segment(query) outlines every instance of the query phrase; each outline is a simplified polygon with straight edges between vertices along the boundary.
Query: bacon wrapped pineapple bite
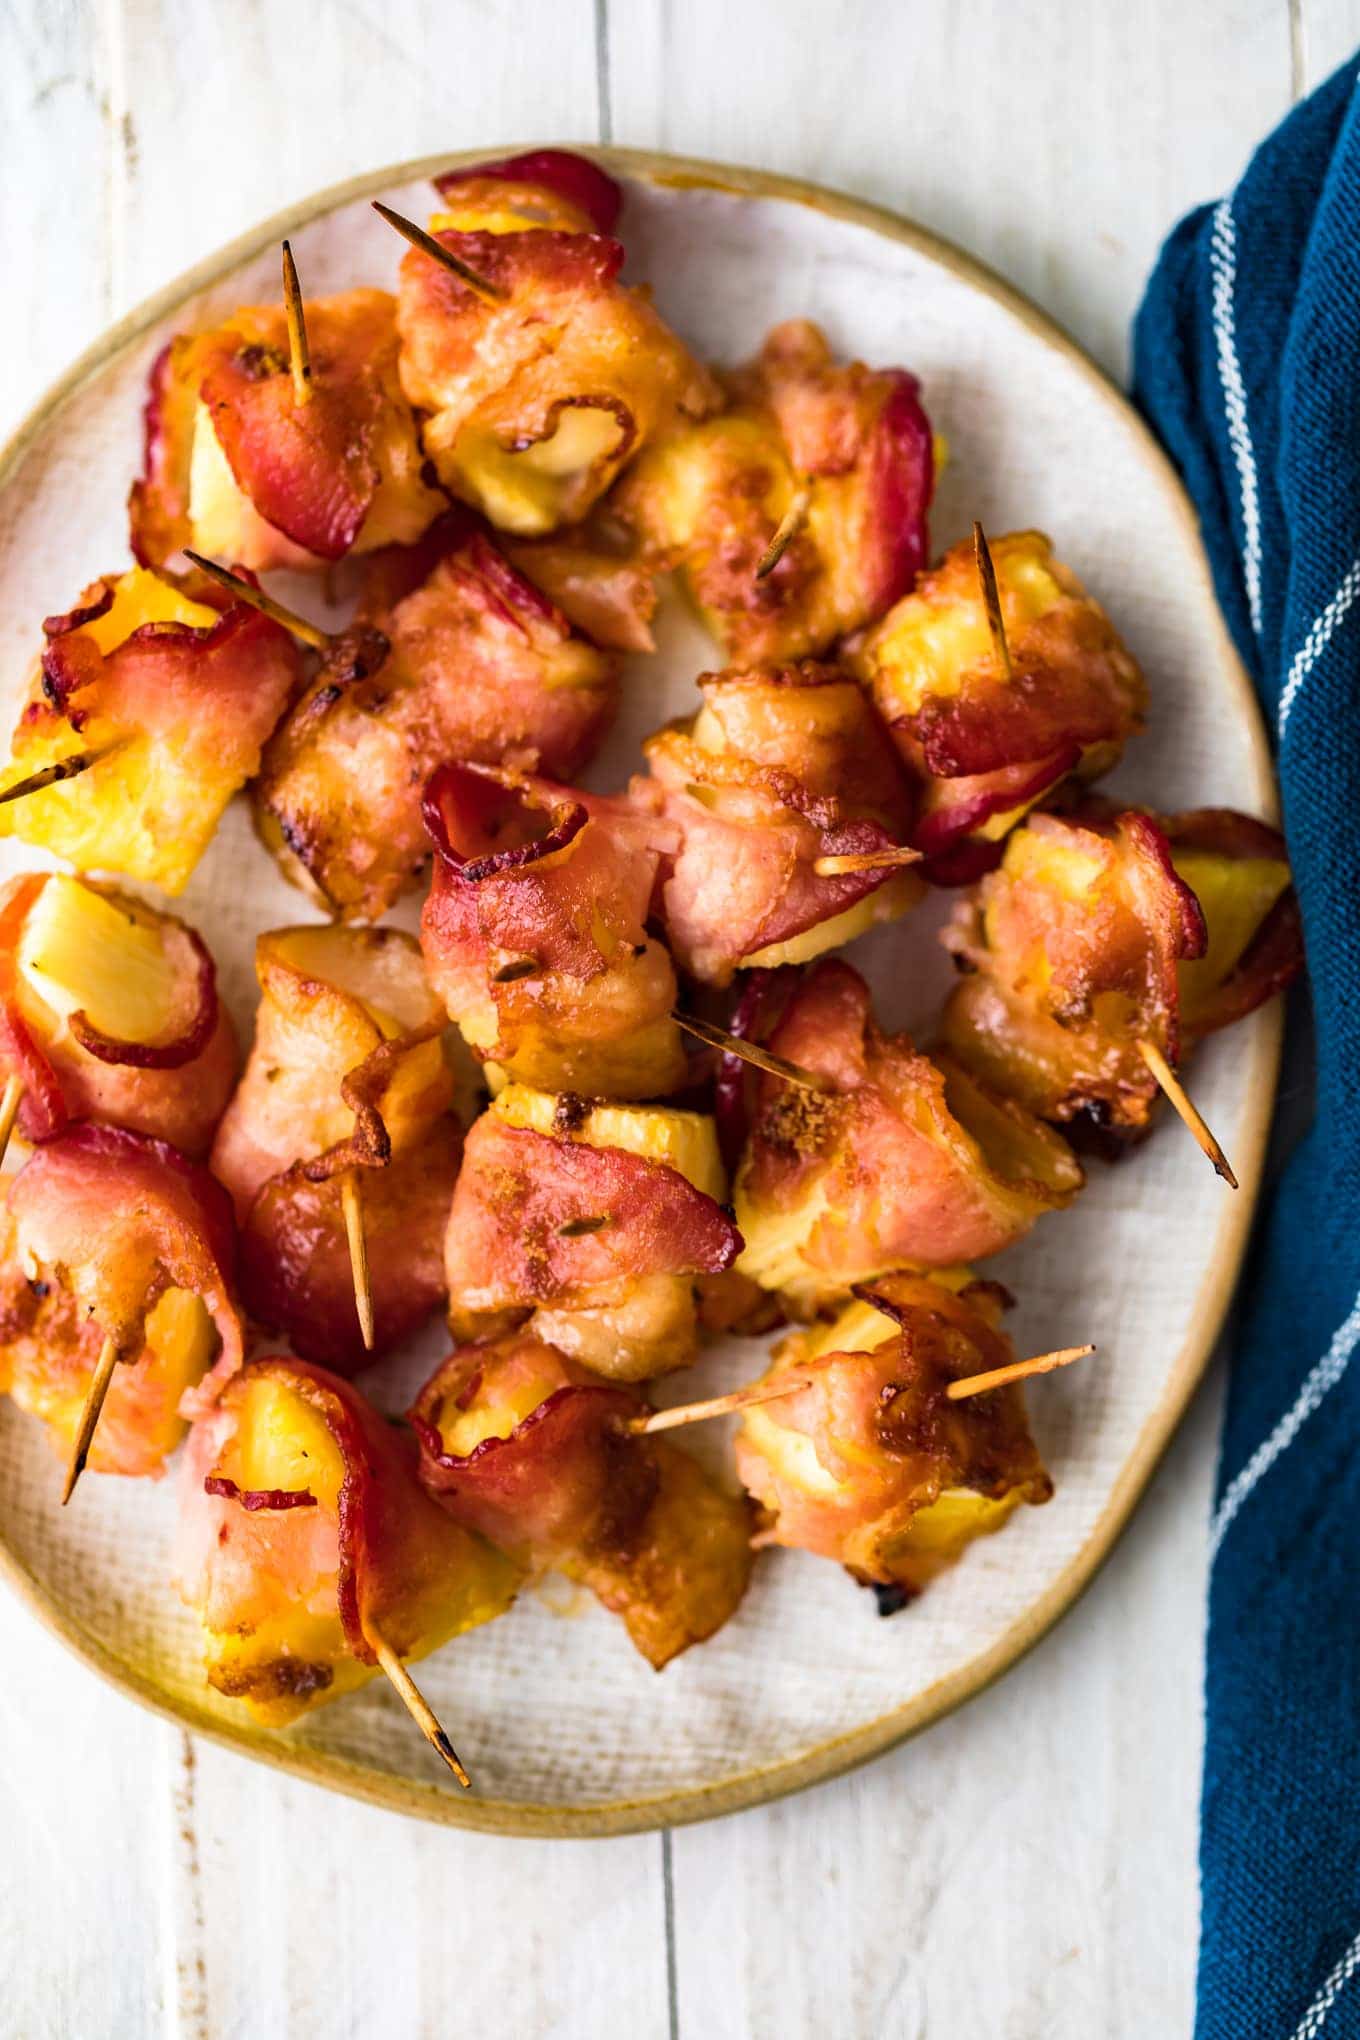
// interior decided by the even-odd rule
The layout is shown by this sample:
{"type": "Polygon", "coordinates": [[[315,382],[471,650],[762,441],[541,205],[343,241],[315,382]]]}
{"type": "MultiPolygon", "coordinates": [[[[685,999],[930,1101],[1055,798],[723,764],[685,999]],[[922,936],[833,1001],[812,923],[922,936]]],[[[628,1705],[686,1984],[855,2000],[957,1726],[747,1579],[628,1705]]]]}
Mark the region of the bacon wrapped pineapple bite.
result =
{"type": "MultiPolygon", "coordinates": [[[[0,1068],[5,1084],[0,1123],[17,1115],[20,1133],[29,1141],[44,1141],[73,1121],[93,1119],[156,1137],[195,1157],[205,1155],[235,1082],[237,1050],[234,1028],[217,995],[214,961],[198,935],[184,923],[117,891],[97,889],[65,875],[31,874],[14,880],[0,892],[0,1068]]],[[[10,1128],[1,1126],[0,1155],[10,1128]]]]}
{"type": "Polygon", "coordinates": [[[718,389],[657,314],[647,294],[618,280],[625,251],[610,235],[619,204],[618,188],[593,166],[559,152],[538,152],[536,157],[489,164],[439,180],[443,204],[426,235],[385,208],[378,209],[416,245],[402,262],[398,307],[401,380],[408,400],[424,415],[423,444],[443,484],[500,529],[523,536],[539,535],[579,522],[641,448],[681,417],[701,417],[719,403],[718,389]]]}
{"type": "Polygon", "coordinates": [[[266,933],[257,941],[256,966],[262,993],[254,1043],[244,1076],[218,1130],[210,1165],[231,1193],[242,1235],[242,1292],[254,1317],[287,1337],[302,1355],[350,1373],[418,1328],[443,1297],[442,1244],[460,1153],[460,1128],[450,1113],[454,1082],[443,1050],[444,1013],[428,987],[416,942],[398,931],[304,927],[266,933]]]}
{"type": "Polygon", "coordinates": [[[69,1462],[67,1497],[87,1462],[97,1470],[132,1475],[156,1474],[182,1434],[181,1410],[203,1402],[241,1364],[243,1331],[234,1289],[236,1245],[228,1199],[206,1171],[165,1143],[119,1129],[83,1124],[57,1134],[35,1152],[11,1181],[0,1214],[0,1387],[45,1423],[54,1446],[69,1462]]]}
{"type": "Polygon", "coordinates": [[[893,1268],[943,1269],[994,1253],[1023,1236],[1042,1213],[1068,1204],[1084,1182],[1081,1167],[1063,1138],[1012,1100],[990,1091],[950,1058],[921,1055],[904,1035],[886,1037],[874,1022],[868,986],[849,965],[828,958],[786,993],[787,980],[755,980],[736,1027],[793,1069],[794,1077],[746,1071],[730,1063],[724,1073],[724,1114],[729,1118],[748,1084],[754,1094],[747,1142],[734,1184],[735,1216],[745,1242],[738,1269],[806,1315],[893,1268]]]}
{"type": "MultiPolygon", "coordinates": [[[[521,1577],[510,1561],[455,1523],[427,1497],[416,1478],[414,1440],[374,1410],[353,1386],[312,1364],[276,1357],[251,1361],[227,1388],[218,1405],[195,1424],[184,1458],[177,1557],[179,1591],[202,1624],[208,1681],[218,1692],[244,1703],[256,1721],[275,1728],[361,1685],[382,1669],[410,1705],[419,1701],[402,1664],[506,1611],[521,1577]]],[[[466,1783],[446,1738],[426,1710],[420,1725],[466,1783]]]]}
{"type": "Polygon", "coordinates": [[[431,982],[472,1050],[499,1082],[507,1076],[542,1089],[627,1100],[665,1095],[684,1084],[688,1065],[672,1013],[678,989],[669,952],[645,927],[662,858],[675,833],[619,799],[597,797],[506,770],[448,764],[435,775],[425,794],[425,821],[436,848],[433,886],[422,915],[421,941],[431,982]]]}
{"type": "Polygon", "coordinates": [[[454,1352],[427,1384],[411,1415],[421,1443],[421,1479],[449,1514],[535,1572],[554,1568],[583,1585],[623,1620],[633,1645],[658,1671],[684,1649],[711,1636],[733,1614],[747,1586],[751,1565],[749,1505],[716,1485],[692,1457],[668,1443],[640,1434],[649,1412],[635,1393],[597,1379],[553,1347],[524,1334],[454,1352]]]}
{"type": "Polygon", "coordinates": [[[1147,699],[1143,676],[1106,615],[1040,532],[1021,532],[999,538],[990,549],[978,526],[973,540],[953,547],[855,648],[851,663],[868,684],[921,793],[913,842],[927,856],[926,874],[941,883],[968,882],[996,864],[1007,832],[1026,811],[1069,777],[1088,782],[1115,765],[1128,738],[1141,727],[1147,699]]]}
{"type": "Polygon", "coordinates": [[[343,918],[376,919],[420,879],[430,856],[420,800],[428,776],[446,759],[514,765],[569,779],[589,760],[611,722],[617,705],[617,662],[571,629],[565,616],[464,517],[453,517],[410,553],[384,555],[375,565],[356,624],[329,643],[320,669],[267,748],[255,793],[256,823],[288,873],[343,918]]]}
{"type": "Polygon", "coordinates": [[[362,288],[302,304],[285,242],[286,305],[242,307],[219,326],[171,341],[153,363],[145,420],[144,473],[131,491],[129,510],[134,554],[146,566],[160,566],[182,548],[229,558],[252,570],[318,569],[349,554],[416,540],[445,507],[445,498],[426,482],[415,419],[399,378],[395,299],[383,291],[362,288]]]}
{"type": "Polygon", "coordinates": [[[951,1280],[899,1274],[882,1277],[832,1323],[785,1340],[764,1380],[771,1387],[801,1379],[807,1385],[742,1411],[736,1447],[738,1473],[763,1514],[756,1543],[804,1549],[839,1562],[861,1583],[878,1587],[881,1611],[893,1612],[957,1560],[970,1541],[1001,1529],[1020,1503],[1046,1503],[1054,1491],[1029,1430],[1021,1387],[1007,1383],[955,1400],[949,1394],[954,1385],[1014,1364],[1014,1347],[996,1326],[1007,1295],[996,1284],[975,1282],[964,1272],[951,1280]]]}
{"type": "Polygon", "coordinates": [[[698,679],[704,705],[690,723],[669,725],[644,745],[651,777],[634,779],[630,795],[638,808],[674,826],[680,847],[665,859],[660,901],[669,947],[691,977],[725,985],[736,969],[805,961],[908,909],[925,890],[908,866],[918,853],[902,848],[910,827],[910,794],[890,739],[856,681],[834,667],[807,664],[705,674],[698,679]]]}
{"type": "Polygon", "coordinates": [[[1202,810],[1165,818],[1095,802],[1066,815],[1036,814],[1010,837],[1001,866],[960,904],[943,938],[964,973],[944,1009],[943,1038],[949,1050],[982,1078],[1039,1114],[1113,1149],[1146,1133],[1167,1065],[1174,1071],[1200,1039],[1246,1015],[1293,979],[1303,965],[1300,923],[1282,839],[1276,831],[1228,810],[1202,810]]]}
{"type": "Polygon", "coordinates": [[[224,607],[208,582],[191,597],[179,583],[140,568],[90,584],[72,612],[45,620],[46,647],[11,741],[11,760],[0,773],[0,837],[15,835],[74,864],[77,869],[115,872],[177,894],[182,891],[232,797],[258,769],[262,747],[303,679],[298,653],[286,632],[242,601],[224,607]]]}
{"type": "Polygon", "coordinates": [[[901,370],[837,364],[818,327],[797,319],[774,328],[755,361],[728,378],[730,407],[715,417],[661,437],[628,474],[614,500],[659,564],[677,569],[700,614],[734,664],[784,662],[821,654],[837,639],[876,620],[910,589],[927,556],[927,516],[934,480],[933,441],[915,378],[901,370]]]}
{"type": "Polygon", "coordinates": [[[505,1088],[469,1132],[444,1244],[451,1328],[459,1340],[490,1336],[529,1323],[535,1333],[602,1376],[632,1381],[667,1372],[691,1362],[697,1348],[703,1289],[732,1267],[742,1242],[720,1202],[727,1188],[712,1121],[702,1114],[661,1107],[624,1106],[538,1092],[516,1084],[505,1088]]]}

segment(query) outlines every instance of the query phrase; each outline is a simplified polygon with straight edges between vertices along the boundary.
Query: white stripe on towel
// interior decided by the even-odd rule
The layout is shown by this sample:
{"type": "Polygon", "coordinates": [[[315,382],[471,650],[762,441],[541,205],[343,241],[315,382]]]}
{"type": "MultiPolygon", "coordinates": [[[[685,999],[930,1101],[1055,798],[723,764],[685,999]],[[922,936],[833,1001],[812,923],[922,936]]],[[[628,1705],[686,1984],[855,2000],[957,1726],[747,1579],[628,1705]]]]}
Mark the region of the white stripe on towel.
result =
{"type": "Polygon", "coordinates": [[[1360,1967],[1360,1933],[1353,1941],[1332,1970],[1290,2040],[1316,2040],[1323,2028],[1329,2012],[1346,1983],[1360,1967]]]}
{"type": "Polygon", "coordinates": [[[1360,557],[1350,566],[1332,598],[1314,622],[1303,644],[1293,659],[1280,699],[1278,711],[1278,735],[1283,738],[1295,697],[1360,593],[1360,557]]]}
{"type": "Polygon", "coordinates": [[[1235,339],[1236,232],[1230,196],[1220,201],[1214,211],[1210,247],[1212,278],[1213,321],[1229,439],[1239,475],[1243,537],[1243,570],[1253,631],[1259,640],[1261,629],[1261,535],[1257,470],[1247,419],[1247,403],[1235,339]]]}
{"type": "Polygon", "coordinates": [[[1256,1485],[1291,1444],[1307,1419],[1315,1412],[1329,1391],[1341,1380],[1360,1337],[1360,1295],[1335,1333],[1325,1356],[1312,1368],[1291,1408],[1226,1489],[1210,1529],[1209,1564],[1214,1564],[1227,1530],[1256,1485]]]}

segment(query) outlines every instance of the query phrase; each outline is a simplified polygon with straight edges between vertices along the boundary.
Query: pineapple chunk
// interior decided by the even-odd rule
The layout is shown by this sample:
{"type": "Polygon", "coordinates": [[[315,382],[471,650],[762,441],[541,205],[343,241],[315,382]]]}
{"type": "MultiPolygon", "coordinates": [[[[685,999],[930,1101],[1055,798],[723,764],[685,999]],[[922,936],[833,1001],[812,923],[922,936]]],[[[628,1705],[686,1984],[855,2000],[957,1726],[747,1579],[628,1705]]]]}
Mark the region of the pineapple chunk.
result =
{"type": "Polygon", "coordinates": [[[829,1208],[824,1180],[815,1180],[786,1213],[772,1208],[754,1208],[744,1194],[745,1178],[739,1171],[734,1188],[735,1219],[746,1244],[735,1265],[738,1273],[757,1283],[763,1289],[785,1295],[791,1303],[810,1312],[831,1278],[807,1270],[802,1251],[829,1208]]]}
{"type": "Polygon", "coordinates": [[[309,1489],[321,1508],[335,1509],[344,1473],[343,1458],[329,1427],[311,1406],[283,1382],[266,1376],[253,1381],[246,1392],[229,1462],[229,1475],[245,1491],[309,1489]]]}
{"type": "MultiPolygon", "coordinates": [[[[995,1499],[963,1487],[944,1490],[935,1501],[919,1509],[883,1556],[905,1583],[918,1591],[957,1559],[969,1541],[998,1531],[1022,1499],[1019,1489],[995,1499]]],[[[832,1493],[838,1484],[822,1465],[810,1436],[783,1426],[770,1413],[757,1407],[744,1413],[743,1421],[753,1442],[779,1471],[809,1494],[832,1493]]],[[[896,1336],[891,1320],[874,1306],[855,1299],[830,1324],[813,1328],[798,1339],[798,1360],[806,1363],[832,1353],[871,1352],[896,1336]]],[[[972,1269],[959,1267],[932,1272],[930,1279],[956,1294],[975,1279],[972,1269]]],[[[844,1441],[838,1441],[838,1450],[848,1451],[844,1441]]]]}
{"type": "MultiPolygon", "coordinates": [[[[80,870],[111,870],[160,886],[172,895],[182,891],[215,826],[226,796],[188,773],[171,747],[147,734],[116,729],[96,713],[78,737],[63,720],[45,727],[40,737],[24,736],[21,754],[0,770],[0,783],[11,784],[84,748],[95,752],[117,745],[86,772],[0,808],[0,837],[15,835],[65,858],[80,870]]],[[[117,581],[109,611],[80,629],[107,656],[145,624],[171,621],[204,630],[218,623],[218,612],[184,597],[173,585],[147,570],[136,567],[117,581]]]]}
{"type": "Polygon", "coordinates": [[[449,457],[448,479],[457,492],[481,510],[496,529],[528,537],[549,533],[562,521],[565,487],[583,470],[590,469],[616,452],[623,432],[618,418],[611,411],[580,406],[563,409],[553,434],[518,451],[509,451],[491,431],[469,425],[459,435],[449,457]]]}
{"type": "Polygon", "coordinates": [[[561,1369],[547,1366],[539,1376],[516,1368],[513,1378],[493,1394],[480,1389],[465,1410],[447,1406],[440,1414],[439,1427],[445,1452],[457,1457],[466,1457],[488,1438],[505,1439],[562,1385],[561,1369]]]}
{"type": "MultiPolygon", "coordinates": [[[[595,1104],[580,1123],[571,1126],[571,1137],[593,1146],[619,1148],[674,1168],[701,1191],[721,1202],[726,1194],[726,1182],[713,1121],[705,1115],[669,1107],[603,1104],[595,1104]]],[[[505,1123],[547,1135],[558,1133],[558,1097],[514,1082],[502,1089],[489,1109],[505,1123]]]]}
{"type": "Polygon", "coordinates": [[[205,604],[190,600],[171,582],[138,565],[113,583],[113,599],[107,612],[82,627],[78,634],[89,638],[104,656],[109,656],[137,630],[150,623],[173,622],[200,629],[212,628],[219,620],[219,612],[205,604]]]}
{"type": "Polygon", "coordinates": [[[214,428],[207,406],[200,400],[195,411],[189,478],[189,518],[195,548],[210,557],[235,560],[254,559],[254,539],[260,528],[270,531],[239,486],[214,428]]]}
{"type": "Polygon", "coordinates": [[[1183,996],[1188,1006],[1218,987],[1231,974],[1258,929],[1291,882],[1290,869],[1285,861],[1265,858],[1231,859],[1203,851],[1187,850],[1173,857],[1176,873],[1195,894],[1202,909],[1208,933],[1208,947],[1204,957],[1178,966],[1183,996]]]}
{"type": "Polygon", "coordinates": [[[175,1288],[164,1291],[148,1314],[144,1329],[144,1340],[150,1356],[165,1385],[165,1422],[162,1436],[165,1455],[172,1451],[187,1426],[177,1413],[181,1396],[199,1383],[214,1360],[220,1340],[206,1305],[195,1292],[175,1288]]]}
{"type": "Polygon", "coordinates": [[[783,941],[771,943],[741,958],[737,968],[746,969],[799,965],[832,949],[837,949],[880,924],[896,919],[915,905],[923,890],[922,882],[911,869],[903,871],[841,912],[783,941]]]}
{"type": "Polygon", "coordinates": [[[70,876],[53,876],[47,881],[25,921],[16,956],[19,975],[41,1002],[63,1019],[82,1009],[97,1030],[129,1042],[152,1042],[166,1035],[176,1008],[176,985],[159,927],[70,876]]]}
{"type": "MultiPolygon", "coordinates": [[[[967,673],[989,665],[993,658],[991,637],[979,588],[975,601],[933,600],[919,593],[906,596],[896,607],[873,641],[873,661],[891,694],[894,715],[906,717],[917,714],[928,698],[941,699],[956,695],[967,673]]],[[[1006,630],[1014,637],[1059,604],[1067,591],[1049,564],[1054,556],[1044,535],[1025,531],[993,540],[991,547],[1006,630]]]]}

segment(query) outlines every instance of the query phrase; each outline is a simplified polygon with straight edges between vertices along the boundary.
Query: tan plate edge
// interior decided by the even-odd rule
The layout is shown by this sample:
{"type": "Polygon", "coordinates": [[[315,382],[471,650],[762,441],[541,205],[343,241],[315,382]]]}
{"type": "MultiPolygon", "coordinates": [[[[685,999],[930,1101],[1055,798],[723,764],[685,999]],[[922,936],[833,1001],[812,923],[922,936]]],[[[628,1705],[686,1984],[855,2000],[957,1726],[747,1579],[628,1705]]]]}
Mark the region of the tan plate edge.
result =
{"type": "MultiPolygon", "coordinates": [[[[369,1803],[452,1826],[530,1837],[601,1837],[679,1825],[741,1810],[836,1777],[914,1735],[996,1681],[1033,1647],[1080,1596],[1111,1552],[1160,1460],[1207,1366],[1231,1303],[1260,1188],[1283,1037],[1279,1002],[1255,1024],[1250,1066],[1251,1111],[1233,1152],[1243,1188],[1232,1199],[1201,1285],[1208,1298],[1177,1357],[1160,1402],[1147,1421],[1084,1545],[1044,1593],[983,1653],[959,1671],[874,1721],[789,1757],[691,1790],[570,1808],[464,1795],[380,1773],[307,1746],[232,1725],[166,1692],[55,1606],[17,1556],[0,1539],[0,1575],[46,1627],[103,1678],[155,1712],[236,1752],[369,1803]]],[[[1069,335],[1011,284],[943,238],[880,206],[805,181],[750,169],[638,150],[565,144],[626,178],[798,204],[912,247],[998,303],[1047,346],[1062,354],[1133,426],[1141,454],[1176,508],[1212,610],[1251,741],[1260,812],[1279,812],[1270,752],[1254,691],[1220,616],[1192,505],[1168,459],[1118,387],[1069,335]]],[[[114,324],[51,385],[0,450],[0,490],[6,489],[37,439],[72,396],[188,298],[317,217],[400,184],[544,142],[439,154],[363,173],[283,210],[191,268],[114,324]]]]}

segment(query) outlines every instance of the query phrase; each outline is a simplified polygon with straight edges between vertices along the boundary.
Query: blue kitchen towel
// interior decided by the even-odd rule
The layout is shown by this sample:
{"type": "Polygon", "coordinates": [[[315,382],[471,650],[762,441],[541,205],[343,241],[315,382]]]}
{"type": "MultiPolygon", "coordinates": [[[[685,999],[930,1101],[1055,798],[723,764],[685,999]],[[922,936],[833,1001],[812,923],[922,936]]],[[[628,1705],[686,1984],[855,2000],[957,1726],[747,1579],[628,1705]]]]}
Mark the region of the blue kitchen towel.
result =
{"type": "Polygon", "coordinates": [[[1135,396],[1177,463],[1198,508],[1220,601],[1274,733],[1288,841],[1304,922],[1318,1049],[1316,1117],[1276,1187],[1255,1245],[1233,1362],[1213,1524],[1206,1677],[1207,1733],[1201,1833],[1202,1918],[1196,2040],[1331,2040],[1360,2035],[1360,672],[1360,104],[1354,59],[1288,117],[1260,148],[1234,192],[1185,219],[1166,243],[1135,325],[1135,396]]]}

